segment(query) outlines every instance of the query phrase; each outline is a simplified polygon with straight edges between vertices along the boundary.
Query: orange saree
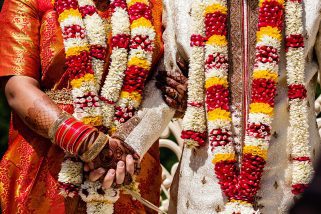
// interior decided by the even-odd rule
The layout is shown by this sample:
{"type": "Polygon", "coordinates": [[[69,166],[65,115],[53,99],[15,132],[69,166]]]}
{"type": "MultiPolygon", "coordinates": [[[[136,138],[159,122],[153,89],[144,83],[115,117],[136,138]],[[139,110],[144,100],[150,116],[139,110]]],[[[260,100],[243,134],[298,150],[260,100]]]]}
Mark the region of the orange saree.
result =
{"type": "MultiPolygon", "coordinates": [[[[5,0],[0,16],[0,76],[22,75],[31,77],[38,80],[43,90],[64,110],[72,113],[73,109],[70,98],[63,91],[68,88],[68,81],[61,78],[64,72],[65,57],[61,32],[57,20],[57,15],[52,6],[50,0],[5,0]]],[[[22,213],[53,213],[57,214],[70,213],[82,213],[86,211],[84,205],[78,198],[65,200],[59,193],[59,186],[57,182],[57,178],[64,155],[63,151],[48,140],[41,137],[31,131],[13,111],[10,127],[9,140],[9,147],[0,163],[0,190],[1,206],[3,214],[22,213]]],[[[158,143],[155,144],[142,159],[142,170],[137,180],[140,184],[140,191],[143,197],[159,206],[161,175],[159,156],[158,143]]],[[[153,59],[155,65],[162,55],[163,51],[163,45],[161,40],[162,22],[161,24],[162,2],[157,0],[152,0],[154,24],[157,32],[156,43],[153,59]]],[[[123,194],[115,206],[115,213],[153,213],[141,204],[127,196],[123,194]]],[[[110,17],[110,12],[108,7],[99,13],[108,24],[110,17]]],[[[107,23],[105,31],[110,39],[109,28],[107,23]]]]}

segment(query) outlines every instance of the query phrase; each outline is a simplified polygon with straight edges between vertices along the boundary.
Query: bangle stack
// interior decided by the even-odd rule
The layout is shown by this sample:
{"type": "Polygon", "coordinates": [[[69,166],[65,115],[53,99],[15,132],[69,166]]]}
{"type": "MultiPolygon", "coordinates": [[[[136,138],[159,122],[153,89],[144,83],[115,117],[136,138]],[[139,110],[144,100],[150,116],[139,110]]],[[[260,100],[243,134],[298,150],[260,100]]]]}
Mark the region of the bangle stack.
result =
{"type": "Polygon", "coordinates": [[[88,144],[88,142],[98,131],[97,129],[91,126],[83,124],[82,122],[78,121],[70,115],[66,113],[62,113],[53,125],[49,132],[49,136],[53,143],[57,144],[61,148],[65,151],[73,155],[77,155],[83,151],[79,151],[84,149],[84,144],[88,144]]]}

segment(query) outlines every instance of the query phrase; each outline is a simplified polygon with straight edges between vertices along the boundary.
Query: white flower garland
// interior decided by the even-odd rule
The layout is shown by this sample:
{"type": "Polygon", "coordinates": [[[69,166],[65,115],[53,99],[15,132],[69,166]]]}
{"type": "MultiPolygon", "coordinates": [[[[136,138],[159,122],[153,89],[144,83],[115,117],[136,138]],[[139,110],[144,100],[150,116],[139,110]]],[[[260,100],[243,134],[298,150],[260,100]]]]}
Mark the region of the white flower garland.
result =
{"type": "MultiPolygon", "coordinates": [[[[289,155],[292,159],[290,162],[288,172],[290,172],[287,178],[292,187],[292,194],[300,194],[311,180],[314,172],[311,160],[311,149],[309,143],[309,135],[308,128],[309,130],[307,95],[300,97],[290,98],[289,105],[289,115],[290,125],[288,129],[288,151],[289,155]]],[[[293,47],[287,47],[288,49],[286,54],[287,62],[286,68],[287,70],[287,80],[289,87],[297,85],[302,87],[302,90],[306,91],[305,84],[305,68],[304,47],[303,43],[301,46],[293,47]]],[[[303,13],[302,2],[298,1],[293,1],[287,0],[286,5],[286,35],[288,39],[294,36],[299,36],[303,39],[303,13]]]]}

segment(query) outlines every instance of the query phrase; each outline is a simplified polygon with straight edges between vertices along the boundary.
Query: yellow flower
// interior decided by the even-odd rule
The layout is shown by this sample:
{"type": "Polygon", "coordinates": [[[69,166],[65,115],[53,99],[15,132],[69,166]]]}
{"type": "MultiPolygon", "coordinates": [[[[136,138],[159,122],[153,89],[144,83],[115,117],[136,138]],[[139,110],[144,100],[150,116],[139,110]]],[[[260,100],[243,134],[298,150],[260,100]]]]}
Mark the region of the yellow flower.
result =
{"type": "Polygon", "coordinates": [[[214,85],[221,85],[227,88],[228,87],[228,83],[227,78],[220,78],[216,77],[212,77],[208,79],[207,78],[205,85],[206,90],[208,88],[209,88],[214,85]]]}
{"type": "Polygon", "coordinates": [[[79,88],[84,84],[82,83],[87,82],[94,81],[94,77],[95,78],[93,74],[86,74],[86,75],[82,77],[77,79],[73,79],[70,84],[72,84],[70,85],[74,88],[79,88]]]}
{"type": "Polygon", "coordinates": [[[218,12],[220,12],[224,14],[227,14],[228,8],[226,6],[219,4],[215,3],[217,4],[213,4],[207,7],[206,7],[205,11],[205,15],[208,14],[218,12]]]}
{"type": "Polygon", "coordinates": [[[226,37],[223,35],[214,35],[210,37],[206,43],[206,44],[211,45],[222,46],[226,46],[228,43],[226,37]]]}
{"type": "Polygon", "coordinates": [[[250,104],[250,113],[262,113],[272,116],[273,114],[273,106],[272,108],[269,104],[265,103],[254,103],[250,104]]]}
{"type": "Polygon", "coordinates": [[[262,40],[265,36],[269,36],[274,38],[278,40],[279,41],[281,41],[282,37],[281,33],[279,29],[275,27],[268,26],[266,27],[261,27],[259,31],[257,32],[257,36],[258,42],[262,41],[262,40]]]}
{"type": "Polygon", "coordinates": [[[96,126],[101,126],[102,124],[103,118],[101,116],[98,116],[94,117],[86,117],[82,118],[82,122],[87,125],[96,126]]]}
{"type": "Polygon", "coordinates": [[[253,75],[253,79],[262,79],[260,78],[275,80],[273,81],[277,82],[278,76],[278,74],[276,72],[267,70],[254,70],[253,75]]]}
{"type": "Polygon", "coordinates": [[[235,160],[235,154],[233,153],[228,153],[226,154],[216,154],[212,160],[212,163],[216,164],[217,163],[223,161],[230,161],[235,160]]]}
{"type": "Polygon", "coordinates": [[[243,154],[251,154],[255,156],[258,156],[264,159],[265,161],[267,158],[267,150],[263,150],[259,147],[255,146],[244,146],[243,150],[243,154]]]}
{"type": "Polygon", "coordinates": [[[147,19],[143,17],[140,18],[135,20],[134,20],[131,25],[131,29],[137,28],[138,27],[142,27],[153,28],[153,25],[150,20],[147,19]]]}
{"type": "Polygon", "coordinates": [[[78,55],[82,52],[85,51],[89,51],[89,50],[88,46],[76,46],[78,47],[74,47],[68,48],[65,54],[66,54],[66,58],[70,56],[73,56],[78,55]]]}
{"type": "Polygon", "coordinates": [[[81,19],[82,17],[80,12],[76,9],[68,9],[70,10],[66,10],[64,11],[60,14],[58,19],[59,23],[60,23],[66,19],[71,16],[80,18],[81,19]]]}
{"type": "Polygon", "coordinates": [[[259,0],[259,6],[261,7],[265,1],[266,2],[277,1],[279,4],[284,5],[284,2],[286,1],[282,0],[259,0]]]}
{"type": "Polygon", "coordinates": [[[136,57],[131,58],[128,62],[128,66],[136,66],[146,69],[144,70],[149,70],[151,68],[151,64],[148,60],[136,57]]]}
{"type": "Polygon", "coordinates": [[[130,7],[135,4],[138,3],[142,3],[148,5],[149,5],[149,1],[147,0],[130,0],[128,4],[128,7],[130,7]]]}
{"type": "Polygon", "coordinates": [[[230,112],[220,108],[217,108],[213,110],[208,112],[208,119],[209,121],[213,121],[218,120],[218,119],[231,121],[231,119],[230,112]]]}
{"type": "Polygon", "coordinates": [[[239,200],[232,200],[234,199],[230,200],[230,202],[235,203],[237,203],[245,205],[251,205],[251,204],[245,201],[239,200]]]}
{"type": "Polygon", "coordinates": [[[122,91],[120,95],[120,98],[123,99],[127,99],[135,101],[139,103],[140,103],[141,99],[142,99],[142,95],[139,93],[135,91],[133,92],[122,91]]]}

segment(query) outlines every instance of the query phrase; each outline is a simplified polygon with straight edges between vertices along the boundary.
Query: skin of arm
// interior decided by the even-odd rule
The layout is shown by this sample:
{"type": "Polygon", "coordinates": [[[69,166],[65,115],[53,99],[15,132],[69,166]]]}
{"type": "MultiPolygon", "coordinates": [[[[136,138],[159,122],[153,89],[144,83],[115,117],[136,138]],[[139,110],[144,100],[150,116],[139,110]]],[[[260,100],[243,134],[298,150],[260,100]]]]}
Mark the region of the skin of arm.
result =
{"type": "Polygon", "coordinates": [[[62,112],[59,108],[45,93],[41,91],[38,81],[30,77],[24,76],[13,76],[3,80],[3,85],[6,98],[11,109],[15,111],[28,127],[36,133],[48,139],[48,132],[51,126],[58,118],[61,112],[62,112]]]}

